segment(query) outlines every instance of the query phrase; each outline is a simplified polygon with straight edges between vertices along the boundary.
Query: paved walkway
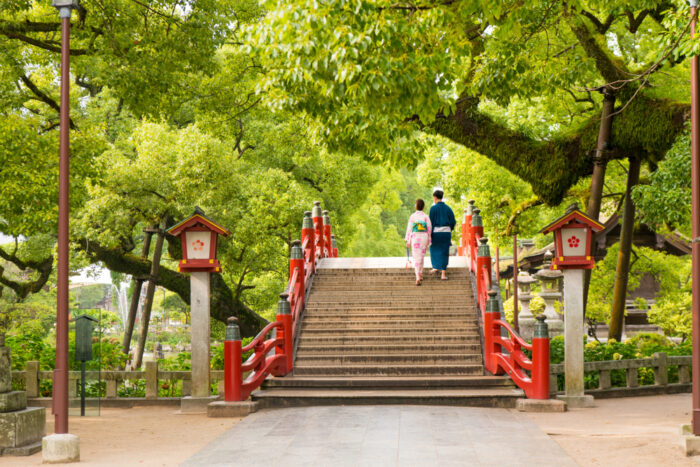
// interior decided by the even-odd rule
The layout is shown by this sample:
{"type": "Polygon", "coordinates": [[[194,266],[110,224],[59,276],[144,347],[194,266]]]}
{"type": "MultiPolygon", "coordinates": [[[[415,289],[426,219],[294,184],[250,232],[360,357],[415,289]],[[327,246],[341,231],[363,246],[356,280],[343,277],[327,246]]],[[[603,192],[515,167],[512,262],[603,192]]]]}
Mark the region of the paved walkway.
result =
{"type": "Polygon", "coordinates": [[[431,406],[331,406],[266,410],[250,415],[181,465],[188,466],[240,465],[245,466],[297,466],[306,465],[329,466],[431,466],[499,465],[576,466],[575,462],[525,414],[504,409],[431,406]]]}

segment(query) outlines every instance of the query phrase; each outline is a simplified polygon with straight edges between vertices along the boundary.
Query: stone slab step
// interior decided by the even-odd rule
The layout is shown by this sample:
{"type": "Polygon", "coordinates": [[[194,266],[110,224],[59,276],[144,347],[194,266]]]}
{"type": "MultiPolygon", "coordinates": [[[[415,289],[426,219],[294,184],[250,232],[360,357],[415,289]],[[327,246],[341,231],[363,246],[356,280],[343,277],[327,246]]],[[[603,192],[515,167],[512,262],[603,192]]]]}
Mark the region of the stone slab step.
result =
{"type": "Polygon", "coordinates": [[[424,309],[441,309],[445,307],[473,307],[474,303],[470,300],[458,297],[453,298],[449,297],[438,297],[433,300],[421,298],[410,299],[395,297],[357,297],[353,299],[341,298],[333,299],[329,297],[320,298],[311,296],[307,302],[309,308],[332,308],[361,307],[365,308],[374,307],[403,308],[412,305],[418,305],[424,309]]]}
{"type": "Polygon", "coordinates": [[[406,365],[429,364],[482,364],[482,359],[481,354],[451,353],[415,353],[415,348],[413,353],[380,353],[358,354],[311,354],[305,353],[297,354],[295,365],[307,366],[326,365],[350,366],[359,365],[382,365],[399,364],[406,365]]]}
{"type": "Polygon", "coordinates": [[[341,352],[348,355],[361,354],[365,354],[369,352],[385,353],[394,352],[413,352],[419,348],[421,352],[442,352],[465,353],[481,353],[481,347],[479,343],[425,343],[418,345],[415,343],[402,343],[366,345],[360,344],[311,344],[300,341],[297,347],[296,355],[299,356],[311,354],[319,354],[341,352]]]}
{"type": "Polygon", "coordinates": [[[344,319],[328,319],[324,320],[312,319],[304,319],[302,325],[302,329],[316,329],[320,327],[327,328],[341,329],[348,328],[373,328],[375,327],[397,329],[402,328],[421,328],[425,329],[442,328],[462,328],[477,327],[476,320],[468,320],[463,318],[458,320],[439,320],[411,319],[407,318],[397,319],[374,319],[367,317],[358,320],[344,319]]]}
{"type": "Polygon", "coordinates": [[[475,305],[462,304],[452,305],[438,305],[428,306],[421,304],[412,303],[399,307],[395,307],[379,305],[365,305],[361,304],[337,306],[326,304],[321,304],[307,303],[305,309],[304,314],[313,311],[341,311],[364,312],[372,313],[385,312],[399,313],[413,311],[442,312],[463,312],[465,311],[476,312],[475,305]]]}
{"type": "Polygon", "coordinates": [[[299,339],[299,345],[305,344],[316,345],[320,344],[325,345],[329,344],[336,345],[368,344],[412,343],[416,345],[423,345],[431,343],[471,343],[480,342],[480,335],[476,332],[464,332],[466,333],[439,334],[400,334],[388,335],[377,333],[362,335],[334,335],[324,334],[306,335],[302,334],[299,339]]]}
{"type": "Polygon", "coordinates": [[[314,290],[341,290],[345,289],[358,290],[374,290],[392,288],[398,288],[404,290],[440,290],[440,291],[453,289],[466,290],[471,286],[471,282],[467,281],[427,281],[424,279],[420,287],[415,285],[415,278],[402,278],[397,280],[389,281],[367,280],[369,281],[330,280],[314,280],[312,286],[314,290]]]}
{"type": "Polygon", "coordinates": [[[424,388],[434,389],[461,388],[475,388],[490,387],[515,388],[514,384],[510,378],[502,376],[479,375],[473,376],[422,376],[366,377],[308,376],[288,375],[283,377],[270,377],[264,383],[262,388],[275,388],[279,387],[296,388],[335,388],[339,389],[352,388],[378,389],[393,388],[419,389],[424,388]]]}
{"type": "Polygon", "coordinates": [[[479,364],[402,364],[380,365],[345,365],[341,367],[336,365],[313,365],[299,364],[295,363],[295,367],[293,371],[294,375],[315,375],[338,376],[364,375],[381,376],[422,375],[483,375],[483,366],[479,364]]]}
{"type": "Polygon", "coordinates": [[[475,319],[477,318],[476,310],[462,310],[447,312],[441,310],[423,309],[403,310],[385,309],[381,310],[373,309],[359,310],[352,308],[333,310],[324,310],[316,308],[304,311],[304,320],[336,317],[339,319],[349,319],[369,317],[388,319],[406,318],[407,319],[419,319],[423,318],[432,319],[458,319],[462,318],[475,319]]]}
{"type": "Polygon", "coordinates": [[[514,408],[517,400],[525,397],[520,389],[490,388],[460,389],[420,389],[416,390],[404,389],[383,390],[361,389],[277,389],[256,390],[252,394],[252,400],[259,401],[262,406],[271,408],[278,407],[328,405],[368,405],[391,404],[463,406],[479,407],[514,408]]]}
{"type": "MultiPolygon", "coordinates": [[[[311,327],[315,325],[304,325],[301,332],[307,336],[312,336],[321,335],[330,336],[334,335],[339,336],[370,335],[378,335],[389,336],[394,335],[401,336],[412,335],[416,333],[416,327],[405,328],[399,327],[359,327],[355,328],[349,327],[345,328],[311,327]]],[[[458,332],[469,332],[472,334],[478,334],[478,329],[476,325],[457,327],[453,326],[439,327],[423,327],[421,331],[438,336],[443,335],[452,335],[458,332]]]]}

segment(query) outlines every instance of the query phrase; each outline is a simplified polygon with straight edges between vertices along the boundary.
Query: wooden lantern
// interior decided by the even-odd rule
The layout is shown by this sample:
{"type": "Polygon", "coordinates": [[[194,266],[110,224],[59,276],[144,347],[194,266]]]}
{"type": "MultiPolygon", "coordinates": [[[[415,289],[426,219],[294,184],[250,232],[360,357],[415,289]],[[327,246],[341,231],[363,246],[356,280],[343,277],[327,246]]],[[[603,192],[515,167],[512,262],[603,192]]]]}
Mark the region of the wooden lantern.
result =
{"type": "Polygon", "coordinates": [[[204,216],[204,212],[196,206],[194,214],[167,230],[168,233],[181,239],[183,257],[178,266],[178,271],[185,272],[199,271],[204,272],[220,272],[221,267],[217,257],[217,241],[219,234],[225,237],[231,235],[228,231],[204,216]]]}
{"type": "Polygon", "coordinates": [[[557,219],[541,230],[543,234],[554,233],[555,254],[552,263],[551,269],[592,269],[595,263],[592,252],[593,234],[603,229],[602,225],[587,216],[579,210],[577,205],[573,204],[562,217],[557,219]]]}

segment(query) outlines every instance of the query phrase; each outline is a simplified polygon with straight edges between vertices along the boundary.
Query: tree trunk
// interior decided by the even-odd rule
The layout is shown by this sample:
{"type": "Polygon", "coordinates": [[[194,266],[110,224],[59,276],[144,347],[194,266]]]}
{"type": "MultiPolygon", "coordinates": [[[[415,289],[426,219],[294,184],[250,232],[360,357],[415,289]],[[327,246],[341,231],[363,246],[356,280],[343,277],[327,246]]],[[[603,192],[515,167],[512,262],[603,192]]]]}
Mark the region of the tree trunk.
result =
{"type": "MultiPolygon", "coordinates": [[[[594,163],[593,173],[591,181],[591,189],[587,207],[587,215],[591,218],[597,221],[599,220],[600,209],[604,184],[607,161],[604,152],[609,146],[613,118],[612,114],[614,110],[615,95],[605,91],[604,96],[596,153],[593,161],[594,163]]],[[[591,275],[591,270],[584,270],[584,292],[583,296],[584,316],[585,317],[586,308],[591,275]]],[[[595,241],[591,250],[595,255],[596,246],[595,241]]]]}
{"type": "MultiPolygon", "coordinates": [[[[125,326],[125,330],[122,345],[122,352],[127,355],[129,354],[134,325],[139,303],[143,279],[139,278],[134,278],[132,281],[133,286],[129,312],[125,326]]],[[[151,239],[153,232],[148,229],[146,229],[145,234],[141,257],[145,259],[148,258],[150,247],[151,239]]]]}
{"type": "Polygon", "coordinates": [[[157,236],[151,269],[151,273],[148,282],[146,296],[146,301],[143,308],[141,325],[139,337],[133,368],[138,370],[141,366],[148,332],[155,288],[157,282],[161,256],[165,233],[164,232],[165,226],[163,222],[157,236]]]}
{"type": "MultiPolygon", "coordinates": [[[[230,317],[238,317],[242,337],[253,337],[269,322],[256,313],[240,300],[223,279],[220,274],[213,274],[211,280],[211,302],[210,311],[211,317],[223,323],[230,317]]],[[[82,250],[95,262],[100,261],[109,269],[113,271],[133,275],[147,276],[151,268],[151,262],[134,254],[124,251],[118,247],[106,247],[95,241],[80,238],[77,242],[82,250]]],[[[160,267],[156,283],[177,294],[186,304],[190,304],[190,286],[188,276],[165,267],[160,267]]]]}
{"type": "Polygon", "coordinates": [[[635,208],[631,198],[631,193],[633,186],[638,185],[641,165],[641,160],[636,157],[630,159],[626,191],[624,205],[623,218],[620,237],[618,258],[616,272],[612,306],[608,338],[613,338],[619,341],[621,340],[627,290],[634,224],[635,208]]]}

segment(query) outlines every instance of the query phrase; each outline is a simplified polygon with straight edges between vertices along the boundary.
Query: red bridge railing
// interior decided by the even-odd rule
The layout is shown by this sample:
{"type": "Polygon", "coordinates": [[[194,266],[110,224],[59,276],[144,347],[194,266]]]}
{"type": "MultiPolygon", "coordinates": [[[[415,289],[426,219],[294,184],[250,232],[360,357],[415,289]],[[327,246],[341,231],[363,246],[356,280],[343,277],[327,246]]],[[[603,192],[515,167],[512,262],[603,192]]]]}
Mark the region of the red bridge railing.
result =
{"type": "Polygon", "coordinates": [[[270,323],[246,346],[242,346],[240,330],[235,317],[228,320],[224,350],[225,354],[225,401],[231,402],[246,400],[252,391],[259,387],[268,375],[281,376],[289,374],[293,368],[293,350],[297,327],[304,309],[307,290],[319,261],[326,257],[337,257],[338,253],[335,237],[332,233],[328,211],[321,211],[320,202],[315,202],[312,210],[305,213],[302,224],[302,241],[296,240],[292,242],[290,252],[289,274],[290,278],[285,292],[280,295],[276,320],[270,323]],[[253,354],[243,363],[242,354],[253,349],[253,354]],[[268,337],[274,330],[276,335],[268,337]],[[245,372],[250,372],[244,380],[245,372]],[[270,354],[274,348],[274,354],[270,354]]]}
{"type": "Polygon", "coordinates": [[[548,328],[543,315],[537,317],[532,343],[526,342],[501,316],[497,292],[492,289],[492,274],[490,253],[487,238],[483,236],[483,225],[479,210],[473,206],[474,202],[470,200],[463,219],[459,254],[467,257],[468,266],[476,279],[476,299],[482,319],[484,336],[484,365],[487,371],[495,375],[507,374],[525,393],[529,399],[549,399],[549,367],[550,353],[548,328]],[[530,359],[524,351],[529,351],[530,359]]]}

